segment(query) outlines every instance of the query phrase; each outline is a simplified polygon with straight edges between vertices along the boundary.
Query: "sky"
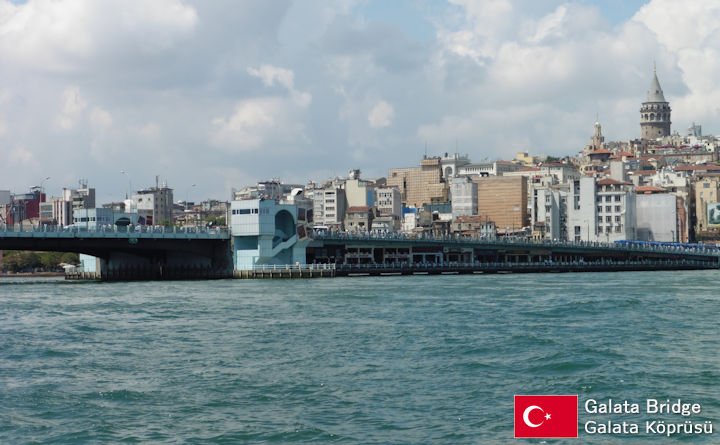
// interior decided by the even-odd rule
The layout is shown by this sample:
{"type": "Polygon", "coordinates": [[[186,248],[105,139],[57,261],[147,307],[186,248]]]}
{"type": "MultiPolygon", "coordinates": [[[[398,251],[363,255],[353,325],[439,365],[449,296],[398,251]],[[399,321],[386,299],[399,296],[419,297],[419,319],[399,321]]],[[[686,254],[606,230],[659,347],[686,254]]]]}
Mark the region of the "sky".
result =
{"type": "Polygon", "coordinates": [[[513,158],[518,151],[559,156],[574,155],[587,145],[597,118],[607,141],[639,138],[639,109],[652,79],[653,63],[672,110],[673,130],[683,134],[693,122],[702,124],[704,134],[719,134],[720,74],[720,3],[714,1],[530,0],[275,0],[48,0],[0,1],[0,188],[20,193],[42,182],[48,195],[59,195],[62,187],[76,187],[80,178],[96,188],[99,202],[123,199],[127,189],[154,186],[156,175],[175,190],[175,200],[230,199],[230,190],[275,177],[292,184],[344,175],[351,169],[361,169],[363,178],[386,176],[389,168],[417,166],[422,156],[458,152],[476,161],[513,158]]]}

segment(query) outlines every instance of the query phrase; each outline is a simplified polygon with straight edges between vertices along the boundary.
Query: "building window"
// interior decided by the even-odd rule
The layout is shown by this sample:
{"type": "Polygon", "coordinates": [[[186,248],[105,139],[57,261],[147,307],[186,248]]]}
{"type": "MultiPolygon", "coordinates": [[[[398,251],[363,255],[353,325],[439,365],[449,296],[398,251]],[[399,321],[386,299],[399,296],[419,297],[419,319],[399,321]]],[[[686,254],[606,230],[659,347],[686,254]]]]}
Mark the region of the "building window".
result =
{"type": "Polygon", "coordinates": [[[605,209],[605,211],[609,213],[610,211],[611,213],[611,206],[606,206],[605,209]]]}
{"type": "Polygon", "coordinates": [[[580,235],[580,230],[581,230],[580,226],[574,226],[574,231],[575,235],[580,235]]]}
{"type": "Polygon", "coordinates": [[[598,213],[602,213],[602,208],[604,207],[600,206],[597,206],[597,211],[598,213]]]}
{"type": "Polygon", "coordinates": [[[619,202],[621,201],[621,197],[620,195],[616,195],[615,198],[615,202],[619,202]]]}
{"type": "Polygon", "coordinates": [[[622,225],[619,225],[615,227],[615,231],[618,233],[622,231],[622,225]]]}
{"type": "Polygon", "coordinates": [[[606,216],[606,222],[612,222],[612,217],[610,216],[606,216]]]}
{"type": "Polygon", "coordinates": [[[621,217],[619,216],[615,216],[615,222],[619,222],[621,221],[621,217]]]}
{"type": "Polygon", "coordinates": [[[545,201],[546,203],[550,203],[551,199],[550,200],[550,195],[546,195],[545,197],[545,201]]]}
{"type": "Polygon", "coordinates": [[[602,216],[598,216],[598,223],[601,223],[603,219],[603,218],[602,216]]]}
{"type": "Polygon", "coordinates": [[[605,197],[605,202],[610,202],[612,198],[612,197],[608,195],[606,196],[605,197]]]}
{"type": "Polygon", "coordinates": [[[616,207],[615,205],[615,210],[616,212],[620,212],[621,210],[621,206],[617,205],[616,207]]]}
{"type": "Polygon", "coordinates": [[[598,226],[598,233],[603,233],[603,226],[598,226]]]}
{"type": "Polygon", "coordinates": [[[710,187],[710,183],[703,183],[703,188],[708,188],[710,187]]]}

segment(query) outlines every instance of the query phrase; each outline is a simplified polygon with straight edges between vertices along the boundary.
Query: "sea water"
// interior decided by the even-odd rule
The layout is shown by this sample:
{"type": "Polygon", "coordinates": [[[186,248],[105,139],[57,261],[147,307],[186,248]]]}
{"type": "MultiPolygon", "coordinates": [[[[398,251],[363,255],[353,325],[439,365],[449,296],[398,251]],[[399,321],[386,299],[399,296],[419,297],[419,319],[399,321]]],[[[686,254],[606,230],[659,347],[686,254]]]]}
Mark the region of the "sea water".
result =
{"type": "MultiPolygon", "coordinates": [[[[444,444],[481,443],[664,443],[666,437],[590,435],[583,430],[585,420],[620,420],[624,417],[585,414],[582,404],[586,399],[642,402],[648,399],[681,399],[702,404],[702,412],[691,420],[720,422],[720,297],[717,271],[378,277],[315,279],[105,283],[29,278],[0,278],[0,444],[43,443],[421,443],[444,444]],[[579,440],[513,439],[513,398],[515,394],[579,394],[579,440]]],[[[680,437],[688,443],[720,443],[720,433],[680,437]]]]}

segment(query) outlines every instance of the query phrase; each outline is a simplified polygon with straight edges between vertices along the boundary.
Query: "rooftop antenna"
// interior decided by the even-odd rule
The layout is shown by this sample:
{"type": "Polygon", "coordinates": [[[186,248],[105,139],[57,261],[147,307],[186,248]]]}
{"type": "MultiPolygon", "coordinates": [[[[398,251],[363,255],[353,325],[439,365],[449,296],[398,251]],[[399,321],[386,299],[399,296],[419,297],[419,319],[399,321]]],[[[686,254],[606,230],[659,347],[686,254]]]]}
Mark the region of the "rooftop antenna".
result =
{"type": "Polygon", "coordinates": [[[427,139],[425,142],[425,150],[424,157],[426,160],[427,156],[427,139]]]}

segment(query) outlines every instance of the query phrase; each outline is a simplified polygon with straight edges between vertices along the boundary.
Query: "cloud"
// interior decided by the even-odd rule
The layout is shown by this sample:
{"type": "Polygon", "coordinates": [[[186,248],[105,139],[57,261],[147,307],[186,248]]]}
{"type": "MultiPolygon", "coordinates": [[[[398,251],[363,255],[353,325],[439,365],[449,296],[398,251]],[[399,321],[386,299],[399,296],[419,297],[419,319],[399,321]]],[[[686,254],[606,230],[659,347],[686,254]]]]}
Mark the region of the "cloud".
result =
{"type": "Polygon", "coordinates": [[[266,86],[273,86],[276,82],[283,86],[289,90],[292,90],[294,86],[294,73],[290,70],[269,65],[263,65],[258,69],[256,69],[251,67],[246,70],[252,76],[260,78],[266,86]]]}
{"type": "Polygon", "coordinates": [[[31,165],[35,163],[35,157],[33,153],[24,147],[19,147],[10,151],[8,158],[10,164],[17,164],[26,166],[31,165]]]}
{"type": "Polygon", "coordinates": [[[56,119],[57,122],[61,129],[66,130],[70,130],[74,128],[78,120],[87,106],[87,104],[83,97],[81,96],[79,87],[75,85],[69,86],[62,92],[63,102],[63,109],[56,119]]]}
{"type": "Polygon", "coordinates": [[[382,128],[391,125],[394,115],[394,109],[392,105],[382,100],[381,100],[371,110],[367,118],[369,123],[372,128],[382,128]]]}
{"type": "MultiPolygon", "coordinates": [[[[416,165],[428,144],[428,154],[458,149],[476,159],[513,156],[519,150],[556,155],[573,154],[586,145],[598,113],[607,141],[639,137],[638,110],[650,83],[654,58],[663,89],[673,108],[673,129],[681,132],[693,121],[703,124],[704,130],[718,133],[720,61],[720,12],[714,2],[649,1],[631,19],[608,21],[610,3],[521,0],[464,0],[384,6],[383,2],[359,0],[329,1],[199,0],[30,0],[21,4],[0,0],[0,113],[3,131],[0,154],[16,163],[42,160],[38,167],[60,170],[89,179],[98,190],[98,201],[114,199],[127,187],[127,178],[117,173],[119,165],[132,172],[134,185],[151,185],[157,173],[181,190],[191,176],[200,196],[228,197],[228,184],[279,176],[288,181],[323,180],[314,174],[341,174],[350,168],[361,168],[365,176],[384,176],[389,168],[416,165]],[[242,163],[242,171],[221,170],[242,163]]],[[[20,190],[31,184],[21,168],[3,170],[4,187],[20,190]]]]}
{"type": "Polygon", "coordinates": [[[90,120],[93,126],[97,128],[102,129],[109,127],[113,121],[112,117],[109,112],[103,109],[98,107],[94,107],[90,113],[90,120]]]}
{"type": "Polygon", "coordinates": [[[308,141],[301,118],[298,112],[309,104],[306,97],[301,97],[300,102],[295,102],[291,99],[276,97],[266,97],[241,101],[230,116],[215,118],[212,122],[211,138],[214,145],[230,153],[240,153],[257,149],[265,145],[273,149],[279,149],[278,144],[283,146],[294,145],[302,145],[308,141]]]}
{"type": "Polygon", "coordinates": [[[3,0],[0,5],[0,59],[32,69],[63,72],[89,69],[88,63],[98,59],[113,66],[111,54],[122,62],[127,55],[143,56],[156,54],[169,49],[188,36],[195,28],[198,18],[194,9],[177,0],[158,0],[151,2],[139,0],[33,0],[18,6],[3,0]]]}

